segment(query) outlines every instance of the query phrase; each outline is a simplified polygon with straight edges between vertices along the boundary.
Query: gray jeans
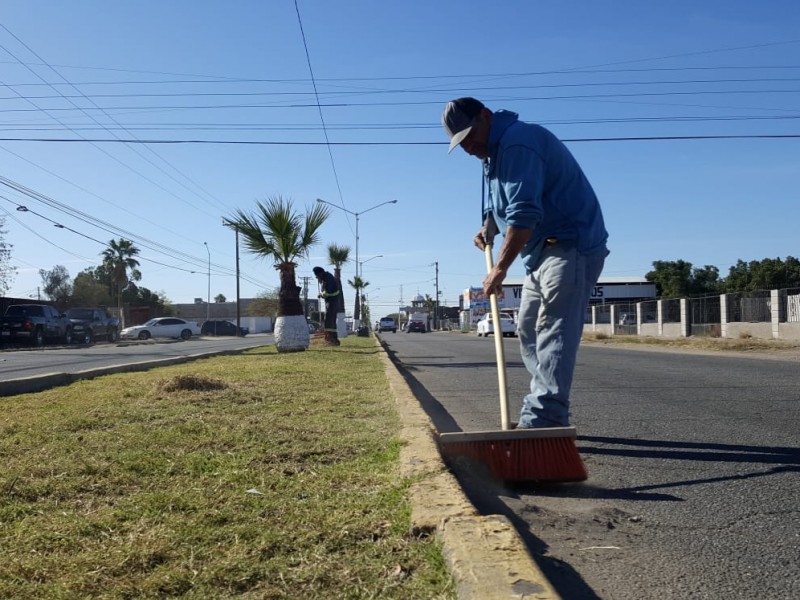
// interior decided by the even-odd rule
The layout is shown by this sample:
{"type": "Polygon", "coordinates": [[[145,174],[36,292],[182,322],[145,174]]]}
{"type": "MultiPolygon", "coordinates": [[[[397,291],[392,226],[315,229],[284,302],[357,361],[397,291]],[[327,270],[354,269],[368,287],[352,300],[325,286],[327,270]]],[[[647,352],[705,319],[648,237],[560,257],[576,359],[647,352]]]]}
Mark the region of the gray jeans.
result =
{"type": "Polygon", "coordinates": [[[532,377],[529,394],[525,396],[520,417],[519,428],[531,428],[569,426],[569,397],[584,320],[590,296],[604,265],[607,250],[591,255],[580,255],[572,242],[545,246],[535,270],[526,279],[522,291],[519,315],[519,334],[523,362],[532,377]]]}

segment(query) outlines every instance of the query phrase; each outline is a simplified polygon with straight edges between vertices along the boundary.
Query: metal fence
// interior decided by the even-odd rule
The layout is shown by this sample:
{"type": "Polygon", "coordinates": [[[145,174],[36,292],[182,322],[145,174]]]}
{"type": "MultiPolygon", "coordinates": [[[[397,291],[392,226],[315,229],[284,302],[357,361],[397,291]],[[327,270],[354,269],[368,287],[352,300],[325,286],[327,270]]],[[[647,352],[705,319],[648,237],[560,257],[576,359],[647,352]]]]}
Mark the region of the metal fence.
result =
{"type": "Polygon", "coordinates": [[[795,323],[800,322],[800,288],[789,288],[785,290],[785,293],[779,295],[781,305],[781,314],[785,315],[786,322],[795,323]]]}
{"type": "Polygon", "coordinates": [[[721,336],[721,299],[719,295],[709,296],[696,298],[692,298],[689,303],[691,330],[692,335],[719,337],[721,336]]]}
{"type": "Polygon", "coordinates": [[[751,323],[762,322],[769,322],[771,319],[771,293],[768,289],[749,292],[742,292],[729,295],[728,310],[727,320],[730,322],[747,322],[751,323]]]}

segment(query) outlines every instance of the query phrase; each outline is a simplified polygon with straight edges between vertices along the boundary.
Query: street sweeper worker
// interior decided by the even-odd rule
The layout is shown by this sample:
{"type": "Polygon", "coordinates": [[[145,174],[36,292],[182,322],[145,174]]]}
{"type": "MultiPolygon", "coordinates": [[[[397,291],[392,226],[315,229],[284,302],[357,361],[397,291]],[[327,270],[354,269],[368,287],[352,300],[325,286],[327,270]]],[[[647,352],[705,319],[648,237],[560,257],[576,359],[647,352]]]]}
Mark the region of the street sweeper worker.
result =
{"type": "Polygon", "coordinates": [[[442,123],[450,139],[449,151],[460,145],[464,151],[482,161],[488,196],[483,208],[483,225],[473,241],[482,250],[493,241],[494,233],[502,233],[503,240],[495,263],[483,282],[484,293],[502,294],[502,284],[511,265],[519,255],[526,272],[520,303],[518,328],[523,361],[532,378],[529,394],[524,397],[518,428],[569,426],[569,398],[579,345],[590,295],[602,270],[608,252],[606,244],[608,236],[597,197],[581,168],[567,148],[553,133],[538,125],[520,121],[516,113],[506,110],[491,111],[475,98],[465,97],[448,102],[442,116],[442,123]]]}
{"type": "Polygon", "coordinates": [[[341,290],[338,282],[335,276],[320,266],[313,267],[313,272],[317,279],[320,286],[320,290],[319,297],[323,299],[325,303],[325,318],[324,322],[325,340],[327,345],[332,345],[339,346],[337,327],[337,312],[339,304],[338,301],[341,294],[341,290]]]}

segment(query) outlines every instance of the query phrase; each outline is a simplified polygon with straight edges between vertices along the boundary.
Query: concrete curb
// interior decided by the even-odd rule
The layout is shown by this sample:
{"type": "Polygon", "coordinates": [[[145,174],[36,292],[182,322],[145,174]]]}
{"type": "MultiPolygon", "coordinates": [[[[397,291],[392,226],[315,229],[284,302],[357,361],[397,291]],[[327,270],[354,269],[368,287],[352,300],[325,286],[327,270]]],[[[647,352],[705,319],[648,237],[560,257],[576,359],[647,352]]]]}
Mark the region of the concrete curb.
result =
{"type": "Polygon", "coordinates": [[[435,429],[405,380],[378,340],[390,387],[395,397],[402,422],[401,438],[405,442],[400,456],[402,475],[417,479],[411,488],[411,518],[413,531],[435,533],[443,545],[444,555],[457,587],[458,597],[462,600],[501,600],[515,599],[559,600],[561,598],[533,560],[518,533],[509,520],[503,515],[480,516],[462,490],[458,482],[442,461],[435,438],[435,429]]]}

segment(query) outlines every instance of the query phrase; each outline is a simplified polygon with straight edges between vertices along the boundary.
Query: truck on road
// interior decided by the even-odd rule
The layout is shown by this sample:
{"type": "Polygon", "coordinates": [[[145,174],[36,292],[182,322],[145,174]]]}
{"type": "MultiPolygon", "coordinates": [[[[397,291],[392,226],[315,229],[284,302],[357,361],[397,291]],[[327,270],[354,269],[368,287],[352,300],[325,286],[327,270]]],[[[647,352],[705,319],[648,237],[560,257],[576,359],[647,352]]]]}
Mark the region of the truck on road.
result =
{"type": "Polygon", "coordinates": [[[8,306],[4,315],[0,321],[0,341],[13,343],[21,341],[26,341],[36,346],[41,346],[49,339],[57,339],[67,344],[72,343],[72,324],[65,314],[61,313],[53,306],[42,304],[18,304],[8,306]]]}
{"type": "Polygon", "coordinates": [[[104,338],[109,342],[115,342],[119,337],[120,325],[120,321],[115,317],[108,315],[105,310],[97,308],[72,308],[67,311],[66,315],[72,324],[73,329],[72,334],[75,340],[81,339],[85,343],[90,344],[99,338],[104,338]]]}

